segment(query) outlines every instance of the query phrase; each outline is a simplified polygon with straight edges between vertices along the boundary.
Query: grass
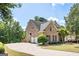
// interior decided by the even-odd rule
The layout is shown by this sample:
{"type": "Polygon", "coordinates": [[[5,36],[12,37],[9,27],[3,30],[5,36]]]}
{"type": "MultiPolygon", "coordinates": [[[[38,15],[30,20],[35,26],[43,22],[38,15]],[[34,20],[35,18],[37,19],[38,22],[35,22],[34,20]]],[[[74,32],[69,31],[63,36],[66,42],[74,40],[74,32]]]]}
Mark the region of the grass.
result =
{"type": "Polygon", "coordinates": [[[6,46],[5,47],[5,52],[9,53],[8,54],[8,56],[33,56],[33,55],[22,52],[16,51],[11,49],[6,46]]]}
{"type": "Polygon", "coordinates": [[[41,47],[45,49],[55,50],[64,51],[71,52],[75,52],[79,53],[79,44],[60,44],[58,45],[54,44],[54,45],[42,46],[41,47]]]}
{"type": "Polygon", "coordinates": [[[0,54],[3,54],[5,50],[4,45],[1,41],[0,43],[0,54]]]}

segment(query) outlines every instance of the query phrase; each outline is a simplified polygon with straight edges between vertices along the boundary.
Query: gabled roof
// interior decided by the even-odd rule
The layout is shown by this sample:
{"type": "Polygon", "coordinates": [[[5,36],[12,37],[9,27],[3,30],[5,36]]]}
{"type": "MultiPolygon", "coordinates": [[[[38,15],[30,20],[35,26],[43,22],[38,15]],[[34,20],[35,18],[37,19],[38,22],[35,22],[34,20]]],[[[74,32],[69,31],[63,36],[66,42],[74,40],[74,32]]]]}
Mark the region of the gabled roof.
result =
{"type": "Polygon", "coordinates": [[[34,23],[38,29],[39,31],[40,29],[40,25],[43,23],[39,21],[34,21],[34,23]]]}
{"type": "Polygon", "coordinates": [[[48,26],[50,22],[46,22],[46,23],[40,25],[40,31],[42,31],[48,26]]]}
{"type": "MultiPolygon", "coordinates": [[[[46,22],[42,22],[33,20],[28,21],[34,23],[36,27],[39,31],[43,31],[50,23],[51,21],[46,22]]],[[[57,22],[56,21],[52,21],[53,23],[56,27],[57,28],[61,27],[57,24],[57,22]]]]}
{"type": "Polygon", "coordinates": [[[53,22],[57,28],[60,28],[60,25],[55,21],[53,22]]]}
{"type": "Polygon", "coordinates": [[[55,25],[57,29],[61,27],[56,23],[58,22],[55,21],[51,21],[41,24],[40,28],[40,32],[41,31],[45,30],[47,26],[51,23],[55,25]]]}

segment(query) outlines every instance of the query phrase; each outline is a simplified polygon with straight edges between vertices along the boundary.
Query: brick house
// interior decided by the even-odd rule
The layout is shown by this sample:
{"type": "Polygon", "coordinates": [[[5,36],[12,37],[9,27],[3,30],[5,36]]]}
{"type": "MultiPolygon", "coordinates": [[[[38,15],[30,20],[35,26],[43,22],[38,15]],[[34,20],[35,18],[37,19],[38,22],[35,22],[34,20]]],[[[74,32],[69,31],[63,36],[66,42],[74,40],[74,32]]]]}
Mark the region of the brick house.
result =
{"type": "Polygon", "coordinates": [[[56,21],[49,21],[43,22],[32,20],[31,19],[28,23],[27,27],[26,28],[27,35],[25,41],[35,43],[37,43],[37,38],[39,34],[40,33],[41,33],[47,36],[49,44],[50,43],[59,42],[60,40],[59,39],[58,30],[60,26],[58,25],[56,21]]]}

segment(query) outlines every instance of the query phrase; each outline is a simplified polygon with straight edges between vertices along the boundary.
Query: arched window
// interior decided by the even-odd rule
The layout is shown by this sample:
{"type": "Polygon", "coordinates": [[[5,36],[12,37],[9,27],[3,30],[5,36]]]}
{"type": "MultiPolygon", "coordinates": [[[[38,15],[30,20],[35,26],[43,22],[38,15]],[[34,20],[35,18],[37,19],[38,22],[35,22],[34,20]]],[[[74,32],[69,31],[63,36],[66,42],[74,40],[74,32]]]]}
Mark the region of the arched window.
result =
{"type": "Polygon", "coordinates": [[[54,34],[52,37],[54,43],[54,34]]]}
{"type": "Polygon", "coordinates": [[[55,43],[57,40],[57,36],[55,34],[55,43]]]}
{"type": "Polygon", "coordinates": [[[58,36],[54,35],[52,37],[53,42],[56,42],[57,41],[57,37],[58,36]]]}

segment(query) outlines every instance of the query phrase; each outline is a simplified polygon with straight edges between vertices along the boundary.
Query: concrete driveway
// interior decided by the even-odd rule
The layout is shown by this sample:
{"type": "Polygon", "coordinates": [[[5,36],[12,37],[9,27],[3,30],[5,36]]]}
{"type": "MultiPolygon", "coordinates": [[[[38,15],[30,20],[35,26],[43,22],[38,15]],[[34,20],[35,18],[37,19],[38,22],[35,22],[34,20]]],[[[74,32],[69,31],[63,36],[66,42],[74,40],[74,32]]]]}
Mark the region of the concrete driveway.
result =
{"type": "Polygon", "coordinates": [[[14,43],[10,44],[6,44],[6,46],[9,46],[7,47],[13,50],[22,52],[30,54],[36,56],[79,56],[79,53],[69,52],[59,51],[53,50],[43,49],[37,45],[36,44],[26,43],[14,43]]]}

